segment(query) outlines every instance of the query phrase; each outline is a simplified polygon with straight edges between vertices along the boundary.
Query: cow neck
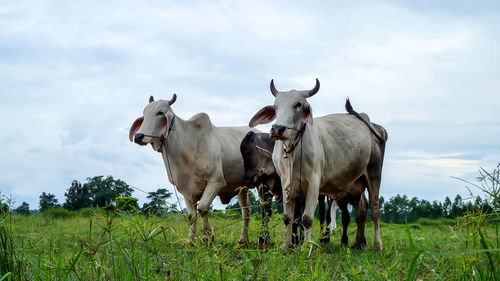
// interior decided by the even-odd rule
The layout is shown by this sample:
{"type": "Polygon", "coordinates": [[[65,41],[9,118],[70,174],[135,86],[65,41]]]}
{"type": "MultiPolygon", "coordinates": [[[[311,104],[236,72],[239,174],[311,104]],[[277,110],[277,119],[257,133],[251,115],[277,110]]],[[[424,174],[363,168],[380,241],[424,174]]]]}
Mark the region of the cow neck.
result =
{"type": "Polygon", "coordinates": [[[176,186],[176,181],[173,176],[172,169],[172,164],[176,165],[176,154],[182,150],[182,146],[179,139],[180,134],[179,133],[184,130],[185,126],[185,121],[178,117],[174,113],[171,126],[169,126],[167,137],[163,137],[161,141],[162,152],[162,156],[167,168],[167,173],[170,180],[173,185],[176,186]]]}
{"type": "Polygon", "coordinates": [[[302,124],[299,130],[288,128],[289,129],[298,131],[292,143],[292,145],[288,146],[283,141],[283,143],[285,147],[283,150],[284,150],[284,158],[288,158],[288,155],[292,153],[294,151],[298,144],[301,140],[305,131],[306,125],[306,123],[302,123],[302,124]]]}
{"type": "Polygon", "coordinates": [[[298,158],[299,172],[299,192],[303,189],[302,184],[302,168],[303,150],[302,141],[307,123],[303,123],[296,136],[291,146],[287,146],[284,142],[282,142],[285,147],[284,149],[284,158],[288,160],[288,173],[290,180],[287,187],[285,187],[285,191],[287,199],[287,201],[290,200],[290,194],[293,183],[294,171],[295,158],[295,154],[293,152],[300,142],[300,150],[298,158]]]}

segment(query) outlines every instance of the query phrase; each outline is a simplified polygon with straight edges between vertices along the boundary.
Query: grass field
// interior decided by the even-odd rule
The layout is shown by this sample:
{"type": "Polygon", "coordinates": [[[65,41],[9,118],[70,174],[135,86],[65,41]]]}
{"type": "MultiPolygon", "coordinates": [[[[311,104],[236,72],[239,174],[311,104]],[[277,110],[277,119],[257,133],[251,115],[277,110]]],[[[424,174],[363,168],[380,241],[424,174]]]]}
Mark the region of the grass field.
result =
{"type": "MultiPolygon", "coordinates": [[[[340,247],[340,229],[332,237],[332,241],[327,245],[310,244],[304,251],[283,251],[278,248],[284,228],[280,214],[273,216],[270,229],[274,245],[263,251],[259,250],[256,243],[260,227],[258,214],[252,217],[250,228],[251,244],[241,247],[237,246],[241,224],[239,218],[219,213],[210,217],[215,236],[213,244],[206,246],[199,242],[195,247],[186,247],[187,224],[182,214],[172,214],[164,218],[136,216],[118,216],[100,213],[89,217],[75,216],[65,219],[57,219],[38,216],[25,217],[7,215],[2,218],[0,236],[1,250],[0,257],[1,271],[0,279],[10,280],[494,280],[498,280],[500,260],[498,226],[482,226],[480,219],[458,220],[458,224],[448,225],[439,221],[408,225],[395,225],[383,224],[381,230],[385,249],[381,253],[373,249],[373,227],[369,222],[366,229],[368,247],[360,252],[340,247]]],[[[355,240],[355,223],[351,223],[349,230],[350,244],[355,240]]],[[[318,241],[319,227],[315,220],[313,240],[318,241]]]]}

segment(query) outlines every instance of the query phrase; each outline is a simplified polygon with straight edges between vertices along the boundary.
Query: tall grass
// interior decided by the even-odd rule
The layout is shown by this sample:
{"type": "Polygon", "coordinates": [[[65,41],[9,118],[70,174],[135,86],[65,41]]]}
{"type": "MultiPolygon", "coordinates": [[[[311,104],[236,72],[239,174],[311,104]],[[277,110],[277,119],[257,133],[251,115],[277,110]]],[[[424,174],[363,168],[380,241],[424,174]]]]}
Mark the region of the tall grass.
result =
{"type": "MultiPolygon", "coordinates": [[[[261,251],[256,243],[260,227],[259,220],[253,219],[249,228],[251,241],[247,246],[237,246],[240,228],[239,218],[222,218],[211,216],[212,227],[216,229],[214,244],[207,246],[196,240],[194,247],[186,245],[187,225],[181,213],[164,217],[120,216],[113,213],[95,213],[91,218],[78,215],[68,218],[47,220],[42,217],[30,217],[12,216],[10,220],[2,221],[2,226],[11,227],[7,235],[12,242],[8,250],[11,267],[0,274],[0,278],[8,272],[13,280],[98,280],[102,279],[121,280],[300,280],[388,280],[447,279],[451,280],[470,279],[480,276],[485,277],[477,280],[490,280],[496,276],[487,272],[497,265],[498,232],[490,226],[482,225],[481,235],[477,234],[477,244],[473,244],[467,228],[461,224],[438,227],[423,225],[418,229],[403,225],[384,224],[382,232],[385,248],[381,253],[373,250],[372,224],[368,224],[367,233],[368,247],[360,252],[340,247],[340,234],[334,234],[329,245],[312,244],[303,252],[298,250],[289,252],[281,251],[278,246],[284,229],[281,215],[273,216],[270,225],[270,232],[274,244],[261,251]],[[496,234],[497,240],[491,240],[496,234]]],[[[313,238],[316,242],[319,237],[319,227],[315,221],[313,238]]],[[[355,225],[349,228],[350,237],[355,238],[355,225]]]]}

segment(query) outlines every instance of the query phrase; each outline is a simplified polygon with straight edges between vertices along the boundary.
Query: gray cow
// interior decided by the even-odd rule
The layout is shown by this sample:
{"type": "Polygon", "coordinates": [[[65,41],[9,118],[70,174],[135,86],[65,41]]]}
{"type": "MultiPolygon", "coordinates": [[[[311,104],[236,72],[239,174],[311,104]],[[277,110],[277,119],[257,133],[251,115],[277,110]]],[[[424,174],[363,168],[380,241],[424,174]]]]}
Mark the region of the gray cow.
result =
{"type": "Polygon", "coordinates": [[[175,93],[171,101],[161,100],[155,101],[151,95],[148,105],[144,108],[143,115],[134,122],[129,133],[129,139],[140,145],[151,144],[154,150],[161,152],[167,172],[169,180],[183,196],[187,206],[190,223],[190,230],[189,234],[192,240],[196,237],[196,230],[197,208],[203,219],[202,232],[202,239],[207,244],[212,237],[212,230],[208,221],[208,210],[215,196],[219,196],[222,203],[227,204],[234,196],[238,195],[238,202],[242,208],[243,226],[239,243],[248,243],[248,227],[250,215],[250,201],[246,189],[239,188],[245,186],[243,161],[239,149],[241,140],[250,129],[249,127],[217,127],[212,124],[207,114],[203,113],[196,114],[190,120],[184,120],[174,114],[171,106],[176,100],[175,93]]]}
{"type": "MultiPolygon", "coordinates": [[[[274,148],[275,140],[265,133],[255,133],[250,130],[242,141],[240,148],[244,162],[245,172],[245,180],[247,185],[262,186],[258,190],[261,201],[262,221],[262,229],[258,244],[263,245],[270,241],[267,225],[272,215],[272,197],[275,196],[277,202],[282,202],[282,194],[281,181],[272,162],[272,155],[274,148]]],[[[319,214],[321,233],[320,242],[328,243],[330,238],[330,231],[336,228],[336,202],[328,197],[327,204],[327,208],[325,208],[325,195],[320,195],[318,199],[319,207],[319,214]]],[[[304,229],[301,221],[301,217],[304,207],[304,200],[300,200],[295,204],[293,222],[292,221],[293,243],[294,246],[301,244],[300,237],[303,236],[304,229]]],[[[348,211],[345,215],[349,216],[348,211]]]]}
{"type": "MultiPolygon", "coordinates": [[[[292,217],[296,198],[305,198],[305,207],[302,218],[305,229],[304,242],[311,242],[311,233],[314,211],[316,207],[318,195],[325,195],[337,200],[352,196],[358,205],[356,210],[362,212],[366,207],[362,206],[364,202],[363,198],[364,190],[368,190],[370,206],[374,223],[375,234],[374,247],[379,250],[383,249],[380,231],[379,191],[381,180],[383,160],[387,133],[383,127],[372,124],[366,115],[360,116],[353,114],[333,114],[313,119],[311,107],[306,99],[317,93],[320,87],[318,79],[313,90],[298,91],[294,90],[283,92],[277,91],[272,80],[270,86],[271,92],[275,98],[274,105],[266,106],[256,113],[249,123],[250,127],[271,122],[276,119],[271,130],[271,135],[276,141],[272,157],[274,164],[282,182],[286,230],[282,248],[292,247],[292,231],[290,221],[292,217]]],[[[356,241],[353,247],[358,248],[363,247],[364,229],[364,223],[362,228],[358,226],[358,233],[356,241]]]]}

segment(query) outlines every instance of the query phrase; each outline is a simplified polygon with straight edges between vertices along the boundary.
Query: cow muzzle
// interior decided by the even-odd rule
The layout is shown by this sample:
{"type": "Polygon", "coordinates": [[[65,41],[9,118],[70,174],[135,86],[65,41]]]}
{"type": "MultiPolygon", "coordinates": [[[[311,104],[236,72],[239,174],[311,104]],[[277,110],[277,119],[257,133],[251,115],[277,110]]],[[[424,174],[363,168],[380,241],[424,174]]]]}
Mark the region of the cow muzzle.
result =
{"type": "Polygon", "coordinates": [[[135,134],[134,138],[134,142],[140,145],[147,145],[147,143],[143,141],[143,140],[145,136],[145,135],[141,133],[136,133],[138,134],[135,134]]]}
{"type": "Polygon", "coordinates": [[[277,139],[279,140],[284,139],[283,133],[285,132],[286,128],[285,126],[277,125],[276,124],[272,126],[270,133],[270,137],[273,139],[277,139]]]}

